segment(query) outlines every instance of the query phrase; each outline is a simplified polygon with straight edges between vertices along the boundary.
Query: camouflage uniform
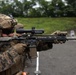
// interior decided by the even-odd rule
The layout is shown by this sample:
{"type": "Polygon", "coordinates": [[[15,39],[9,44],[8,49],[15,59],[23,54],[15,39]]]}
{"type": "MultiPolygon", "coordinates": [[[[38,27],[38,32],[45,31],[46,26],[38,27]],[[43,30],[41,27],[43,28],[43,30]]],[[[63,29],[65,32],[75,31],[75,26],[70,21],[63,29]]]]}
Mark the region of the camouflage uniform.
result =
{"type": "MultiPolygon", "coordinates": [[[[23,62],[23,59],[22,61],[23,56],[22,56],[24,48],[24,45],[26,48],[26,45],[25,45],[21,43],[17,44],[18,43],[13,42],[13,45],[11,42],[11,47],[7,47],[6,50],[1,51],[1,46],[0,49],[0,75],[16,75],[16,73],[22,70],[23,70],[23,64],[22,66],[23,62]]],[[[10,17],[3,14],[0,14],[0,26],[2,29],[2,31],[0,31],[0,36],[2,36],[2,33],[9,35],[9,33],[14,33],[13,32],[14,30],[14,26],[17,25],[17,21],[14,19],[10,18],[10,17]],[[13,30],[12,32],[10,32],[10,29],[13,30]]]]}
{"type": "Polygon", "coordinates": [[[9,28],[13,27],[13,26],[17,25],[17,20],[16,19],[12,19],[12,18],[3,14],[0,14],[0,26],[5,29],[6,27],[6,29],[9,28]]]}
{"type": "Polygon", "coordinates": [[[17,58],[20,59],[20,55],[19,55],[17,51],[16,53],[16,50],[12,47],[10,48],[8,49],[10,50],[7,50],[4,52],[0,54],[0,72],[5,70],[12,66],[12,65],[16,63],[16,60],[17,58]]]}

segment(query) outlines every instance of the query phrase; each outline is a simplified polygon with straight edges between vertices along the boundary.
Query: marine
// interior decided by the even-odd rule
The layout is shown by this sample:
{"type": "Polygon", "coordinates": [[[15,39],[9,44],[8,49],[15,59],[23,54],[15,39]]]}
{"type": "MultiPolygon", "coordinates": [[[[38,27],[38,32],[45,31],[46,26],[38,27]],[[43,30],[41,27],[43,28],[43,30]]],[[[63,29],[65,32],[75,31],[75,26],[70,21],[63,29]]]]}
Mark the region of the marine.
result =
{"type": "MultiPolygon", "coordinates": [[[[0,75],[17,75],[15,74],[20,75],[21,75],[24,68],[23,65],[23,59],[22,61],[23,57],[24,50],[25,50],[27,45],[25,44],[15,42],[11,42],[10,45],[11,46],[6,46],[5,48],[3,44],[3,48],[1,44],[0,46],[0,75]]],[[[13,37],[15,35],[16,36],[20,36],[18,34],[14,34],[14,29],[17,28],[15,27],[20,28],[20,23],[18,26],[17,22],[18,21],[14,19],[9,16],[2,14],[0,14],[0,37],[13,37]]]]}
{"type": "MultiPolygon", "coordinates": [[[[23,51],[26,49],[27,45],[22,43],[18,43],[16,40],[9,43],[11,44],[7,46],[5,45],[3,44],[5,43],[0,43],[0,75],[22,75],[23,70],[24,71],[25,66],[26,54],[25,56],[26,52],[23,51]]],[[[12,18],[9,16],[2,14],[0,14],[0,37],[8,37],[6,38],[11,37],[18,36],[22,35],[14,32],[15,30],[16,29],[23,28],[23,25],[19,23],[17,23],[17,20],[13,19],[15,18],[12,18]]],[[[49,42],[48,44],[42,41],[39,41],[37,48],[38,51],[43,51],[48,49],[52,49],[53,45],[52,43],[50,44],[49,42]]],[[[66,35],[66,32],[62,32],[58,31],[60,32],[55,32],[51,35],[66,35]]],[[[31,50],[30,53],[29,54],[34,57],[36,58],[36,53],[36,49],[32,50],[31,50]],[[35,53],[35,54],[31,54],[31,53],[35,53]],[[31,51],[35,51],[33,52],[31,52],[31,51]]],[[[64,43],[60,41],[60,42],[56,40],[55,39],[55,43],[64,43]]],[[[30,48],[32,49],[34,48],[30,48]]]]}

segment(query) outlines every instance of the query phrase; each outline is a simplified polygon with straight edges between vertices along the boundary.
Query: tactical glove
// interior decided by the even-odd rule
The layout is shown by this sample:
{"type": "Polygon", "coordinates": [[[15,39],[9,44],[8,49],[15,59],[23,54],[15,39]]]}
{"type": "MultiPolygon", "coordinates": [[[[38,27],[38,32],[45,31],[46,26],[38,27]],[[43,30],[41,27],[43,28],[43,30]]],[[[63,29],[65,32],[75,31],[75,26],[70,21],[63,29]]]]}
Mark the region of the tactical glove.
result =
{"type": "MultiPolygon", "coordinates": [[[[66,31],[56,31],[54,32],[50,35],[61,36],[66,37],[67,33],[66,31]]],[[[60,44],[67,42],[64,40],[65,41],[54,40],[54,44],[55,44],[62,43],[60,44]]]]}
{"type": "Polygon", "coordinates": [[[67,32],[65,31],[56,31],[51,34],[52,35],[58,35],[58,36],[62,35],[66,36],[67,34],[67,32]]]}

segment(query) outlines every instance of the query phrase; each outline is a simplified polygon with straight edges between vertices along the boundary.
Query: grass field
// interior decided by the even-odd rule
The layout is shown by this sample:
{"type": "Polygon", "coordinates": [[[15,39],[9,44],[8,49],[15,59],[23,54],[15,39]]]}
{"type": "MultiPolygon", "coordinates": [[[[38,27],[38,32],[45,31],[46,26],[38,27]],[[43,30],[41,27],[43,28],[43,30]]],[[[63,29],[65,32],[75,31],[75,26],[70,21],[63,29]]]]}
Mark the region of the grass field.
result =
{"type": "Polygon", "coordinates": [[[26,30],[27,29],[31,29],[31,27],[36,27],[38,29],[44,29],[45,31],[45,33],[52,33],[53,31],[60,30],[67,30],[71,29],[76,28],[76,18],[17,18],[19,22],[23,24],[26,30]]]}

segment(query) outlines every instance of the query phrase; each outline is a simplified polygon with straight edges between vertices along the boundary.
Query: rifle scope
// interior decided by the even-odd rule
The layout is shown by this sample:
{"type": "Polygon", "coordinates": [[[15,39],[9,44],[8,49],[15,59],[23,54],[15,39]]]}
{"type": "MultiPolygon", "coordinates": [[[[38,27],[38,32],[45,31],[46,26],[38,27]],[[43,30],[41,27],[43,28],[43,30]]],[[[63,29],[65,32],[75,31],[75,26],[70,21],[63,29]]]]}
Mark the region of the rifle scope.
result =
{"type": "Polygon", "coordinates": [[[25,33],[38,34],[43,34],[44,32],[44,30],[42,29],[35,29],[35,27],[32,27],[32,29],[25,29],[27,30],[23,29],[17,29],[16,32],[22,34],[20,33],[25,33]]]}

